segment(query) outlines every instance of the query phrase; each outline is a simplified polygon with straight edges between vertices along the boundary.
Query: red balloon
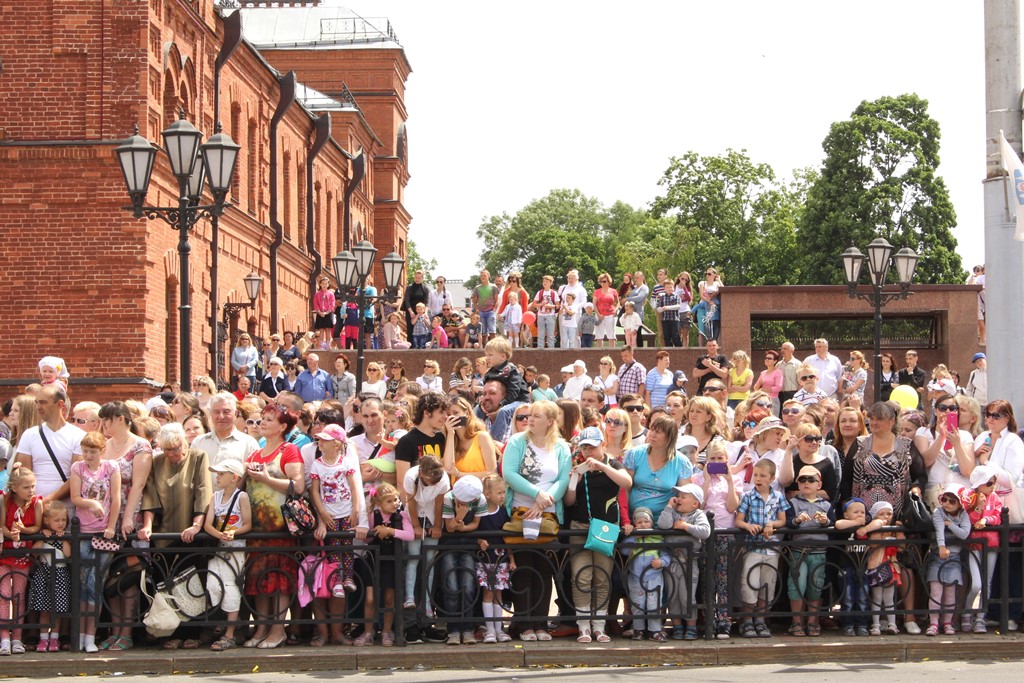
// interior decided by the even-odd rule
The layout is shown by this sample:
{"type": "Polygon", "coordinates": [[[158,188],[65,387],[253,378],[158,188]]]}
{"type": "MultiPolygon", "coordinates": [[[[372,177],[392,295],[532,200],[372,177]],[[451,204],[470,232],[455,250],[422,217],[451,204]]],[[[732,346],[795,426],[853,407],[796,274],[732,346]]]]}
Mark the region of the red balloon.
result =
{"type": "Polygon", "coordinates": [[[536,317],[535,313],[531,311],[528,311],[523,314],[522,322],[527,325],[532,326],[536,323],[536,317]]]}

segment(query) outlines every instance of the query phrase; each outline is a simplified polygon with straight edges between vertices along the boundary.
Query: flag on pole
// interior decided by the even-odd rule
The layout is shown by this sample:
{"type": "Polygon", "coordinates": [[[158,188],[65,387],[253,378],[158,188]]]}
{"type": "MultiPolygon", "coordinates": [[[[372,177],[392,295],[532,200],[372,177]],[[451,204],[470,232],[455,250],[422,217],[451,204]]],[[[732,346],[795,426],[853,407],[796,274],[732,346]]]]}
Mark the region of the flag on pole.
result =
{"type": "Polygon", "coordinates": [[[1014,239],[1018,241],[1024,241],[1024,165],[1006,139],[1001,129],[1000,131],[1000,151],[1002,167],[1007,173],[1012,184],[1016,210],[1016,227],[1014,235],[1014,239]]]}

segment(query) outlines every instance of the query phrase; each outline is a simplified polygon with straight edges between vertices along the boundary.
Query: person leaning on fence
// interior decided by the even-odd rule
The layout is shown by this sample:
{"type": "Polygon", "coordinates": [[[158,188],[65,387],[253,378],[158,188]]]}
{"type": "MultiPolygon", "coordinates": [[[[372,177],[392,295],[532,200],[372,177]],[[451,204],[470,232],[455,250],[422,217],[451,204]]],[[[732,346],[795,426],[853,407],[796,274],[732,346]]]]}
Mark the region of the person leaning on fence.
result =
{"type": "MultiPolygon", "coordinates": [[[[887,619],[886,635],[899,635],[899,629],[896,621],[895,606],[896,587],[903,583],[903,569],[897,558],[902,546],[877,544],[870,547],[867,553],[865,565],[865,578],[870,588],[870,602],[872,611],[870,635],[877,636],[882,634],[880,623],[883,616],[887,619]]],[[[892,505],[885,501],[877,501],[869,510],[871,521],[857,533],[858,538],[865,537],[874,541],[890,541],[904,539],[903,532],[884,529],[894,524],[892,505]]]]}
{"type": "MultiPolygon", "coordinates": [[[[990,594],[1000,541],[998,531],[986,531],[986,527],[1001,525],[1002,501],[995,491],[997,484],[996,470],[986,465],[977,465],[970,475],[971,487],[963,490],[961,498],[971,523],[972,531],[969,539],[970,557],[968,563],[971,576],[970,586],[965,601],[966,608],[962,616],[961,630],[965,632],[986,633],[985,612],[990,594]],[[975,612],[973,625],[971,621],[972,607],[980,594],[980,610],[975,612]]],[[[1010,580],[1020,580],[1016,577],[1010,580]]]]}
{"type": "MultiPolygon", "coordinates": [[[[793,622],[789,630],[790,636],[821,636],[818,611],[826,580],[826,558],[825,547],[803,544],[807,542],[821,542],[829,540],[827,534],[807,534],[797,535],[792,541],[788,586],[793,622]],[[808,613],[805,627],[803,614],[805,607],[808,613]]],[[[796,529],[823,529],[832,525],[833,507],[826,498],[822,497],[822,476],[818,469],[808,464],[800,469],[796,478],[798,492],[790,501],[790,509],[787,513],[787,526],[796,529]]]]}
{"type": "MultiPolygon", "coordinates": [[[[572,470],[564,499],[568,521],[572,530],[585,530],[605,522],[617,525],[625,524],[625,519],[621,518],[619,500],[620,491],[629,489],[633,482],[621,462],[608,456],[604,449],[605,436],[599,427],[587,427],[581,431],[577,444],[584,460],[572,470]]],[[[570,541],[572,546],[570,554],[573,602],[577,613],[578,642],[589,643],[593,640],[604,644],[610,640],[605,630],[614,566],[612,555],[584,548],[585,536],[573,536],[570,541]]]]}
{"type": "Polygon", "coordinates": [[[961,495],[963,487],[950,484],[938,498],[938,504],[933,513],[932,519],[935,536],[935,546],[930,552],[926,572],[929,590],[929,626],[925,632],[926,636],[938,636],[940,624],[945,635],[955,635],[953,623],[955,618],[957,587],[963,585],[963,573],[960,555],[961,543],[970,535],[971,525],[969,516],[962,504],[961,495]]]}
{"type": "Polygon", "coordinates": [[[443,531],[441,541],[448,548],[440,551],[439,570],[443,582],[442,593],[445,616],[450,619],[447,645],[456,645],[460,643],[460,630],[462,644],[476,644],[471,622],[475,598],[475,586],[476,570],[472,549],[476,543],[475,539],[466,539],[463,535],[477,530],[481,516],[487,513],[487,504],[480,479],[471,476],[458,479],[450,492],[444,495],[442,506],[443,531]]]}
{"type": "Polygon", "coordinates": [[[692,483],[675,487],[676,494],[662,511],[657,522],[658,529],[673,529],[680,533],[665,537],[666,543],[672,546],[672,561],[669,566],[670,581],[668,607],[668,613],[684,615],[685,631],[681,625],[673,629],[672,639],[693,640],[697,639],[697,590],[699,578],[699,556],[703,542],[709,538],[711,530],[710,523],[702,507],[704,503],[704,491],[702,487],[692,483]]]}
{"type": "Polygon", "coordinates": [[[245,560],[244,550],[246,543],[242,536],[252,529],[251,508],[248,495],[239,488],[245,473],[244,465],[238,460],[226,459],[208,469],[214,474],[215,488],[204,522],[204,531],[218,541],[219,552],[209,559],[206,589],[213,607],[219,606],[225,613],[226,623],[222,636],[210,646],[212,651],[222,651],[236,647],[234,634],[240,608],[242,572],[245,560]]]}
{"type": "Polygon", "coordinates": [[[852,614],[852,612],[867,612],[868,608],[867,590],[861,572],[864,556],[867,551],[867,545],[862,541],[866,539],[867,511],[864,501],[859,498],[851,498],[842,504],[842,518],[835,521],[835,528],[839,530],[850,531],[850,543],[846,545],[845,552],[841,553],[839,565],[843,590],[841,603],[842,623],[846,636],[868,636],[868,616],[861,614],[852,614]]]}
{"type": "MultiPolygon", "coordinates": [[[[0,655],[25,654],[25,649],[21,638],[28,605],[28,585],[32,556],[18,551],[31,547],[31,542],[20,538],[22,534],[28,535],[39,533],[42,524],[43,497],[35,495],[36,475],[27,467],[19,465],[12,471],[0,510],[0,526],[3,538],[3,556],[0,560],[0,585],[3,589],[0,602],[0,655]]],[[[93,579],[91,595],[95,598],[95,581],[96,567],[90,563],[93,579]]],[[[99,461],[100,448],[96,448],[93,454],[95,461],[99,461]]],[[[116,521],[116,510],[112,516],[116,521]]],[[[91,651],[96,652],[94,643],[91,651]]],[[[106,524],[106,518],[100,518],[106,524]]]]}
{"type": "MultiPolygon", "coordinates": [[[[514,557],[510,549],[497,549],[490,547],[491,541],[482,538],[477,540],[481,553],[477,555],[476,566],[476,580],[482,591],[482,611],[485,621],[485,630],[484,643],[509,642],[512,638],[502,629],[503,599],[503,592],[511,587],[511,574],[515,569],[514,557]]],[[[499,532],[510,519],[508,512],[504,505],[507,489],[507,483],[497,474],[490,474],[483,478],[483,494],[487,504],[487,511],[480,519],[479,532],[499,532]]]]}
{"type": "Polygon", "coordinates": [[[746,542],[746,550],[742,553],[741,570],[739,576],[741,598],[748,616],[744,617],[740,627],[740,633],[744,638],[771,637],[771,632],[765,621],[770,603],[774,598],[778,576],[779,554],[777,543],[773,538],[775,530],[785,525],[785,513],[791,507],[784,497],[771,486],[776,474],[775,463],[765,458],[754,464],[752,476],[754,487],[741,498],[736,517],[736,527],[745,530],[750,534],[746,542]]]}

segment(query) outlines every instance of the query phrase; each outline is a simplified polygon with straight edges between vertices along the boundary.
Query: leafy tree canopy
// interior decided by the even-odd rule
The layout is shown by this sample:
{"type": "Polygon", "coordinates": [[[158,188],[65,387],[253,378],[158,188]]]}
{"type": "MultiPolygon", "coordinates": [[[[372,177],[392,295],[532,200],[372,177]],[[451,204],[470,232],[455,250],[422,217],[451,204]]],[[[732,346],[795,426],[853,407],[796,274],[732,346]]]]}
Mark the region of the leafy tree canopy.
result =
{"type": "Polygon", "coordinates": [[[651,213],[654,218],[671,218],[675,225],[667,232],[663,226],[650,226],[654,232],[651,236],[657,243],[669,247],[665,252],[693,268],[717,267],[728,285],[786,284],[796,280],[800,269],[792,257],[795,251],[795,222],[802,202],[800,187],[781,185],[770,165],[754,163],[745,152],[729,149],[723,156],[703,156],[691,151],[680,157],[673,157],[659,184],[666,192],[653,200],[651,213]]]}
{"type": "Polygon", "coordinates": [[[438,268],[437,260],[433,258],[427,260],[420,254],[414,242],[410,240],[407,244],[406,257],[407,262],[406,271],[408,284],[413,282],[414,275],[417,270],[423,270],[425,274],[425,281],[429,282],[438,268]]]}
{"type": "Polygon", "coordinates": [[[809,284],[845,282],[840,255],[851,243],[862,249],[877,236],[885,237],[897,250],[907,246],[921,254],[914,281],[922,283],[960,283],[966,275],[956,250],[956,241],[952,233],[957,218],[944,182],[938,175],[940,130],[937,122],[927,113],[927,102],[913,93],[861,102],[849,120],[834,123],[823,143],[826,158],[819,178],[810,186],[805,209],[797,227],[803,267],[800,281],[809,284]]]}

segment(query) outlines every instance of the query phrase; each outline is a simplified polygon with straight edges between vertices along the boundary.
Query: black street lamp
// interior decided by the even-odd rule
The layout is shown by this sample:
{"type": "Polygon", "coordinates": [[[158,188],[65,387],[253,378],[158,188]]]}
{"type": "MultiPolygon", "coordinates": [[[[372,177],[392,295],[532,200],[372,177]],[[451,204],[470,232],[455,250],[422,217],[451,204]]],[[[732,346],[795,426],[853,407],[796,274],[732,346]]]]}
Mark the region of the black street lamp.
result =
{"type": "Polygon", "coordinates": [[[878,237],[867,246],[867,257],[852,244],[842,255],[845,276],[847,281],[849,297],[868,301],[874,308],[874,401],[880,400],[881,392],[881,345],[882,307],[891,300],[908,298],[915,269],[920,256],[916,252],[905,247],[892,256],[893,248],[884,238],[878,237]],[[858,292],[858,281],[865,258],[868,262],[872,289],[868,292],[858,292]],[[898,291],[886,292],[882,290],[891,265],[895,266],[900,287],[898,291]]]}
{"type": "Polygon", "coordinates": [[[186,120],[182,109],[179,119],[162,132],[165,152],[169,159],[172,173],[179,183],[179,201],[176,207],[145,206],[154,161],[159,148],[138,134],[137,125],[134,135],[115,150],[132,205],[128,208],[136,218],[161,219],[179,232],[180,331],[180,379],[191,376],[191,298],[189,278],[189,252],[188,230],[201,219],[222,215],[240,147],[227,135],[219,131],[205,144],[199,144],[203,134],[186,120]],[[213,195],[213,204],[201,205],[204,177],[213,195]],[[201,153],[202,163],[197,163],[201,153]]]}
{"type": "Polygon", "coordinates": [[[399,254],[393,251],[382,259],[385,281],[385,286],[379,295],[367,296],[365,291],[367,278],[371,273],[377,250],[370,242],[363,240],[356,244],[352,251],[346,250],[340,252],[332,259],[336,277],[340,288],[346,296],[356,296],[359,315],[360,330],[357,342],[357,357],[356,372],[357,394],[362,390],[365,341],[365,334],[362,328],[365,318],[365,307],[367,303],[390,300],[395,297],[402,278],[405,262],[399,254]]]}
{"type": "Polygon", "coordinates": [[[255,302],[259,297],[263,279],[256,272],[252,272],[243,279],[246,292],[249,298],[249,302],[229,302],[224,304],[223,309],[223,321],[226,328],[230,324],[230,319],[236,316],[243,310],[255,306],[255,302]]]}

